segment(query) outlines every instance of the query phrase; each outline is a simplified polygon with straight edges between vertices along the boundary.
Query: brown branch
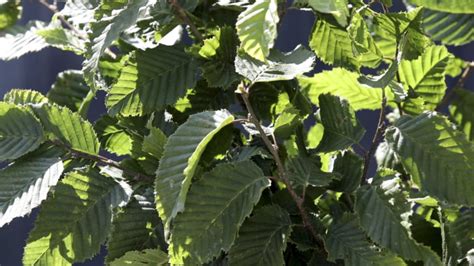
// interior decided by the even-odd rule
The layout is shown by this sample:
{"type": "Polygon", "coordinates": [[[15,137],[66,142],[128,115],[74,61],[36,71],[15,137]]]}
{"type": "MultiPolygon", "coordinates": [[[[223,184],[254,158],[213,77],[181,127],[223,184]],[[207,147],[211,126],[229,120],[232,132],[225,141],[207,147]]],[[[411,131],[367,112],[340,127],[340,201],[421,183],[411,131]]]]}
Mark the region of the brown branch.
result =
{"type": "Polygon", "coordinates": [[[135,181],[153,181],[154,177],[142,174],[142,173],[135,172],[125,168],[115,161],[100,155],[95,155],[79,151],[71,147],[67,144],[59,140],[51,140],[47,142],[66,150],[72,158],[79,159],[83,159],[95,162],[104,165],[108,166],[113,167],[122,171],[126,174],[133,177],[135,181]]]}
{"type": "Polygon", "coordinates": [[[363,171],[361,182],[361,185],[367,184],[367,176],[370,165],[371,160],[374,155],[382,136],[384,135],[385,129],[386,128],[385,123],[385,111],[387,103],[387,101],[385,93],[385,89],[383,87],[382,92],[382,103],[378,121],[377,126],[377,128],[372,140],[370,147],[365,156],[364,166],[363,171]]]}
{"type": "Polygon", "coordinates": [[[436,108],[436,111],[440,111],[451,101],[455,94],[455,89],[458,88],[462,88],[464,85],[466,81],[472,73],[474,68],[474,62],[471,62],[464,70],[461,76],[458,80],[454,87],[447,93],[443,99],[438,105],[436,108]]]}
{"type": "Polygon", "coordinates": [[[186,10],[182,7],[178,1],[179,0],[169,0],[169,2],[173,8],[176,16],[185,24],[189,26],[195,37],[201,42],[205,39],[203,37],[197,28],[187,15],[186,10]]]}
{"type": "Polygon", "coordinates": [[[243,100],[249,114],[249,118],[250,122],[254,124],[258,131],[265,145],[270,152],[276,164],[278,173],[278,180],[284,183],[290,195],[296,204],[303,221],[304,226],[308,230],[315,240],[318,247],[323,254],[327,255],[327,252],[324,246],[324,241],[320,235],[316,231],[312,225],[310,218],[304,207],[304,199],[297,195],[286,175],[286,171],[278,153],[278,148],[277,143],[272,143],[266,134],[260,122],[257,118],[256,114],[250,102],[249,97],[249,87],[242,84],[238,86],[243,100]]]}

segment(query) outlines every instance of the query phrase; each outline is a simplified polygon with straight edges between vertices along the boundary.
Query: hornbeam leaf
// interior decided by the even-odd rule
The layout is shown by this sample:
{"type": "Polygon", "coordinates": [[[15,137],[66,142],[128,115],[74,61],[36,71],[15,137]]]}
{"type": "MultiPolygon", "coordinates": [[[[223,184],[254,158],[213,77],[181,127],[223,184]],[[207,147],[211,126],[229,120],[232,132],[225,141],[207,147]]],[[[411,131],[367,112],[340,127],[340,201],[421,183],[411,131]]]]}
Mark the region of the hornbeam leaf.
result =
{"type": "Polygon", "coordinates": [[[277,35],[277,25],[279,21],[277,0],[258,0],[253,4],[248,6],[238,17],[236,25],[238,36],[241,42],[241,48],[252,57],[260,61],[265,62],[270,50],[274,46],[274,41],[277,35]]]}
{"type": "Polygon", "coordinates": [[[474,0],[452,0],[448,1],[432,0],[409,0],[410,3],[420,6],[423,6],[430,9],[440,11],[454,13],[467,13],[471,14],[474,13],[474,0]]]}
{"type": "Polygon", "coordinates": [[[141,250],[154,247],[155,230],[161,226],[161,221],[159,221],[158,215],[154,206],[154,198],[151,190],[148,190],[141,194],[135,194],[126,207],[120,209],[114,217],[109,238],[107,245],[107,253],[106,262],[116,262],[117,259],[125,255],[127,252],[135,250],[141,250]]]}
{"type": "Polygon", "coordinates": [[[169,138],[159,165],[155,185],[157,209],[166,228],[168,228],[171,221],[179,212],[183,211],[187,193],[193,176],[200,158],[207,145],[215,135],[224,127],[232,122],[234,118],[227,110],[220,110],[218,111],[208,111],[195,114],[190,116],[187,121],[178,128],[169,138]]]}
{"type": "Polygon", "coordinates": [[[176,217],[173,226],[170,249],[171,263],[178,264],[185,264],[194,263],[203,264],[218,256],[221,250],[228,251],[237,236],[240,227],[246,217],[250,215],[254,206],[259,201],[262,191],[271,184],[258,166],[249,161],[219,164],[212,170],[202,176],[200,180],[191,187],[186,200],[184,212],[176,217]]]}
{"type": "Polygon", "coordinates": [[[378,265],[382,266],[387,265],[406,265],[400,258],[392,254],[378,251],[368,240],[366,235],[358,223],[358,219],[354,215],[344,214],[339,220],[332,223],[327,234],[328,236],[326,242],[329,253],[329,260],[334,261],[337,259],[343,259],[349,265],[358,265],[362,266],[369,265],[378,265]]]}
{"type": "Polygon", "coordinates": [[[100,75],[98,71],[98,67],[100,58],[108,47],[119,37],[121,33],[131,26],[135,24],[138,18],[140,11],[148,4],[149,0],[137,0],[128,2],[124,5],[123,1],[115,0],[103,3],[96,11],[95,16],[97,20],[91,23],[91,30],[89,36],[90,41],[86,47],[86,59],[83,64],[84,77],[88,85],[91,86],[91,89],[95,90],[101,87],[96,84],[100,79],[100,75]]]}
{"type": "Polygon", "coordinates": [[[0,228],[17,217],[22,217],[30,213],[32,209],[37,208],[47,196],[49,189],[54,186],[58,182],[63,170],[63,165],[61,160],[57,154],[41,151],[43,152],[37,152],[33,155],[29,155],[18,160],[13,164],[4,169],[0,170],[0,228]]]}
{"type": "Polygon", "coordinates": [[[128,252],[120,258],[115,260],[110,263],[111,266],[131,266],[129,265],[138,266],[154,266],[167,265],[168,259],[168,255],[159,249],[146,249],[142,251],[132,251],[128,252]]]}
{"type": "Polygon", "coordinates": [[[21,2],[17,1],[2,1],[0,4],[0,30],[3,30],[15,24],[17,21],[21,16],[22,7],[21,6],[21,2]]]}
{"type": "Polygon", "coordinates": [[[179,98],[185,95],[187,89],[192,88],[196,83],[196,78],[197,65],[194,59],[185,53],[181,47],[158,46],[157,48],[136,52],[136,58],[132,58],[122,70],[119,78],[110,91],[107,97],[106,104],[111,115],[120,114],[126,116],[136,116],[162,109],[168,105],[175,103],[179,98]]]}
{"type": "MultiPolygon", "coordinates": [[[[315,75],[312,77],[298,77],[298,81],[302,91],[311,101],[313,103],[317,105],[319,104],[319,96],[326,93],[343,98],[347,101],[354,110],[368,109],[373,110],[380,108],[382,100],[382,91],[379,89],[375,89],[362,84],[358,80],[359,74],[340,68],[336,68],[330,71],[324,71],[315,75]]],[[[388,101],[389,100],[393,99],[393,95],[387,94],[388,101]]]]}
{"type": "Polygon", "coordinates": [[[320,113],[321,121],[324,127],[324,132],[323,137],[317,148],[317,151],[325,153],[338,150],[343,150],[360,141],[365,134],[365,130],[361,125],[356,117],[353,109],[349,105],[347,101],[336,96],[333,96],[329,94],[321,94],[319,98],[320,113]]]}
{"type": "Polygon", "coordinates": [[[284,265],[285,261],[283,255],[288,240],[291,232],[291,221],[288,213],[276,205],[269,205],[256,210],[254,215],[246,221],[241,228],[239,235],[235,243],[232,247],[229,253],[229,265],[284,265]]]}
{"type": "Polygon", "coordinates": [[[322,171],[318,166],[315,161],[308,157],[301,155],[295,158],[289,158],[286,162],[285,167],[288,173],[288,178],[291,183],[293,183],[293,187],[296,189],[303,189],[309,186],[314,186],[323,187],[329,185],[333,179],[338,179],[339,176],[331,173],[327,173],[322,171]]]}
{"type": "MultiPolygon", "coordinates": [[[[423,54],[418,58],[414,60],[402,60],[399,66],[399,70],[400,78],[405,87],[406,92],[411,89],[424,100],[424,106],[420,109],[430,110],[434,110],[439,102],[443,99],[446,90],[445,75],[446,67],[451,55],[444,46],[431,46],[425,50],[423,54]]],[[[407,105],[410,110],[421,108],[409,101],[403,105],[407,105]]]]}
{"type": "Polygon", "coordinates": [[[347,29],[349,36],[352,41],[352,45],[354,54],[360,60],[363,65],[370,67],[377,67],[383,59],[383,55],[375,43],[375,42],[362,15],[357,11],[352,17],[349,27],[347,29]]]}
{"type": "Polygon", "coordinates": [[[4,101],[7,102],[18,105],[38,104],[47,103],[48,99],[38,91],[21,89],[12,89],[4,95],[4,101]]]}
{"type": "Polygon", "coordinates": [[[317,55],[322,61],[335,67],[344,67],[353,70],[360,68],[360,64],[353,53],[352,45],[352,41],[347,31],[335,22],[330,19],[320,16],[314,25],[312,34],[310,38],[309,44],[312,50],[314,50],[317,55]]]}
{"type": "Polygon", "coordinates": [[[75,262],[80,262],[98,253],[101,245],[105,242],[111,225],[112,215],[112,208],[125,205],[128,201],[132,191],[131,187],[123,182],[116,182],[111,178],[102,176],[93,170],[86,173],[74,172],[67,175],[56,187],[43,204],[33,230],[30,234],[25,249],[23,260],[23,265],[65,265],[75,262]]]}
{"type": "Polygon", "coordinates": [[[66,70],[66,71],[59,73],[54,84],[52,86],[47,95],[47,96],[50,101],[62,106],[66,106],[73,111],[77,111],[90,89],[85,82],[83,76],[83,72],[76,70],[66,70]]]}
{"type": "Polygon", "coordinates": [[[3,47],[0,51],[0,60],[4,60],[6,61],[18,58],[28,53],[32,52],[36,52],[41,50],[49,46],[49,45],[44,38],[36,34],[37,30],[44,29],[47,27],[45,23],[40,21],[30,21],[27,25],[23,26],[19,25],[16,25],[5,30],[0,36],[0,47],[3,47]]]}
{"type": "Polygon", "coordinates": [[[41,125],[37,118],[35,118],[33,114],[23,107],[19,107],[9,103],[0,102],[0,161],[10,160],[15,159],[27,153],[36,149],[44,140],[44,133],[41,125]]]}
{"type": "Polygon", "coordinates": [[[474,40],[474,14],[456,14],[431,10],[425,9],[423,16],[423,25],[426,32],[433,40],[440,41],[444,44],[449,45],[462,45],[467,44],[474,40]]]}
{"type": "Polygon", "coordinates": [[[288,53],[283,53],[273,49],[268,56],[268,60],[264,63],[252,58],[245,54],[237,56],[235,62],[236,72],[249,79],[252,83],[261,82],[266,82],[282,80],[289,80],[293,79],[297,76],[312,70],[315,59],[315,57],[313,53],[307,50],[299,44],[294,50],[288,53]]]}
{"type": "Polygon", "coordinates": [[[330,0],[326,1],[312,0],[307,0],[309,6],[313,9],[319,12],[333,15],[339,24],[343,27],[347,27],[347,17],[349,17],[348,0],[330,0]]]}
{"type": "Polygon", "coordinates": [[[84,152],[94,154],[98,153],[100,145],[95,132],[91,124],[85,120],[78,114],[65,107],[61,107],[54,104],[46,104],[34,108],[35,113],[37,114],[44,127],[46,132],[49,133],[51,139],[58,139],[68,145],[72,148],[84,152]]]}
{"type": "Polygon", "coordinates": [[[450,116],[453,120],[460,128],[466,135],[470,141],[474,141],[474,93],[466,90],[460,89],[455,89],[456,96],[449,107],[450,116]]]}
{"type": "Polygon", "coordinates": [[[474,245],[474,212],[471,210],[463,210],[459,215],[456,220],[447,224],[447,235],[448,237],[447,242],[449,260],[454,261],[458,261],[468,255],[469,251],[474,245]]]}
{"type": "Polygon", "coordinates": [[[412,211],[410,206],[407,201],[406,195],[402,191],[400,185],[401,180],[394,176],[384,176],[382,180],[376,180],[375,184],[359,188],[356,193],[356,201],[355,208],[360,218],[360,223],[372,240],[383,247],[388,249],[406,259],[414,261],[422,261],[427,265],[442,265],[440,260],[436,253],[428,247],[418,243],[412,238],[411,233],[408,228],[409,224],[408,218],[412,211]]]}
{"type": "Polygon", "coordinates": [[[387,142],[397,154],[406,170],[410,173],[414,181],[423,191],[440,200],[454,204],[474,206],[474,164],[474,146],[462,132],[457,131],[449,121],[433,112],[427,112],[415,117],[403,116],[391,127],[387,130],[386,135],[387,142]]]}

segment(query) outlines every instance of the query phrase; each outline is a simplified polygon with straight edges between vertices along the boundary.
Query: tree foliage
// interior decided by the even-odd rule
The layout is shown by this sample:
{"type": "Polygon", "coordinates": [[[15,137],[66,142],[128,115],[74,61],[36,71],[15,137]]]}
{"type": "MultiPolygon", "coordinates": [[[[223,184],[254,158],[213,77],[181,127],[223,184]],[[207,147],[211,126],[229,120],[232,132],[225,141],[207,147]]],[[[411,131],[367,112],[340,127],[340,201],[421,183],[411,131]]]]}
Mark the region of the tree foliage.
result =
{"type": "Polygon", "coordinates": [[[0,171],[0,228],[39,207],[39,213],[24,248],[23,265],[71,265],[99,254],[101,246],[107,246],[106,264],[111,265],[462,265],[473,264],[474,236],[474,94],[466,81],[474,65],[452,54],[450,47],[474,42],[474,0],[406,0],[406,10],[395,11],[391,0],[370,1],[354,0],[259,0],[205,1],[183,0],[67,0],[65,6],[39,1],[55,13],[50,22],[32,21],[20,25],[21,1],[11,0],[0,2],[0,60],[12,60],[50,46],[84,57],[82,70],[61,71],[48,93],[16,88],[7,92],[0,103],[0,161],[5,165],[0,171]],[[316,19],[307,43],[280,52],[277,40],[286,12],[310,12],[316,19]],[[368,110],[379,114],[378,123],[368,127],[358,119],[368,110]],[[88,119],[91,104],[101,104],[108,110],[95,121],[88,119]],[[452,88],[447,85],[447,76],[458,80],[452,88]],[[103,104],[96,95],[100,90],[106,95],[103,104]],[[365,138],[373,140],[368,146],[360,142],[365,138]],[[318,64],[326,70],[315,71],[318,64]]]}

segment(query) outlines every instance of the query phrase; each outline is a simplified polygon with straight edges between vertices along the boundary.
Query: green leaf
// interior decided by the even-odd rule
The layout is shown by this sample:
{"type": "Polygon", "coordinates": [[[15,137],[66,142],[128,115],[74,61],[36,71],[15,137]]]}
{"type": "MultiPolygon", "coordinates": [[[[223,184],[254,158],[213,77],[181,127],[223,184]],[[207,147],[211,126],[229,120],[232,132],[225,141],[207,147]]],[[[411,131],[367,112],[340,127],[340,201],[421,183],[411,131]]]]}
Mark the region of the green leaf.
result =
{"type": "Polygon", "coordinates": [[[63,28],[59,22],[52,22],[50,26],[45,29],[41,29],[35,32],[37,35],[42,37],[49,45],[62,50],[66,51],[70,51],[75,53],[79,55],[83,54],[85,51],[85,41],[80,38],[74,31],[67,29],[63,28]]]}
{"type": "Polygon", "coordinates": [[[186,200],[184,212],[176,217],[173,226],[170,249],[171,263],[176,264],[203,264],[218,256],[221,250],[228,251],[237,236],[239,229],[246,217],[250,215],[254,206],[259,201],[262,191],[271,184],[258,166],[249,161],[219,164],[212,170],[202,176],[200,180],[193,184],[186,200]]]}
{"type": "Polygon", "coordinates": [[[265,206],[255,211],[255,214],[250,218],[246,220],[241,229],[238,237],[235,243],[232,247],[229,253],[229,265],[284,265],[285,261],[283,255],[289,237],[291,232],[291,221],[288,213],[276,205],[269,206],[265,206]]]}
{"type": "Polygon", "coordinates": [[[36,31],[46,28],[46,23],[39,21],[31,21],[25,26],[20,25],[16,25],[9,28],[4,31],[4,35],[0,39],[0,45],[3,49],[0,50],[0,60],[4,60],[6,61],[18,58],[28,53],[32,52],[36,52],[41,50],[49,46],[47,42],[40,36],[36,34],[36,31]]]}
{"type": "MultiPolygon", "coordinates": [[[[299,84],[304,95],[306,95],[314,104],[319,105],[319,96],[322,94],[329,93],[347,100],[351,107],[356,111],[365,109],[375,110],[381,108],[382,96],[382,91],[379,89],[374,89],[360,83],[358,80],[359,75],[341,68],[335,68],[335,69],[316,74],[312,77],[298,77],[299,84]]],[[[387,94],[387,99],[391,100],[393,96],[387,94]]]]}
{"type": "Polygon", "coordinates": [[[183,211],[187,193],[193,176],[200,158],[207,145],[216,134],[224,127],[232,122],[234,118],[228,111],[224,110],[218,111],[208,111],[195,114],[190,116],[187,121],[178,128],[169,138],[167,143],[157,171],[157,176],[155,184],[155,190],[157,194],[156,203],[161,218],[167,229],[171,221],[179,212],[183,211]]]}
{"type": "Polygon", "coordinates": [[[343,27],[347,27],[347,17],[349,17],[348,0],[330,0],[326,1],[312,0],[308,0],[308,5],[314,10],[322,13],[329,14],[333,15],[339,24],[343,27]]]}
{"type": "Polygon", "coordinates": [[[447,224],[447,235],[448,253],[450,261],[457,261],[467,256],[467,255],[474,245],[474,214],[472,210],[462,210],[458,218],[454,221],[447,224]]]}
{"type": "Polygon", "coordinates": [[[337,259],[343,259],[349,265],[406,265],[403,260],[392,254],[378,251],[368,240],[366,235],[358,223],[359,222],[356,216],[348,214],[345,214],[339,219],[331,224],[328,231],[326,243],[329,254],[328,260],[333,261],[337,259]]]}
{"type": "Polygon", "coordinates": [[[294,189],[303,189],[309,186],[323,187],[329,185],[333,179],[339,178],[339,176],[329,173],[323,172],[313,159],[302,155],[294,158],[290,158],[286,161],[285,166],[287,170],[289,180],[293,185],[294,189]]]}
{"type": "Polygon", "coordinates": [[[168,259],[167,254],[162,251],[158,249],[146,249],[142,251],[132,251],[128,252],[120,258],[111,262],[110,265],[113,266],[131,266],[129,265],[138,266],[152,266],[167,265],[168,259]]]}
{"type": "Polygon", "coordinates": [[[288,53],[283,53],[277,50],[272,50],[268,56],[268,60],[264,63],[252,58],[245,54],[240,55],[236,57],[235,62],[236,72],[250,80],[251,83],[276,81],[281,80],[289,80],[293,79],[297,76],[312,70],[315,59],[313,53],[307,50],[299,44],[294,50],[288,53]]]}
{"type": "Polygon", "coordinates": [[[277,36],[277,25],[279,21],[277,0],[258,0],[253,4],[248,6],[238,17],[236,25],[238,36],[241,42],[241,48],[252,57],[260,61],[265,62],[266,58],[269,54],[272,47],[277,36]]]}
{"type": "Polygon", "coordinates": [[[400,158],[404,167],[411,175],[414,181],[422,190],[441,201],[446,201],[450,203],[470,206],[474,206],[474,194],[470,192],[474,191],[474,145],[468,141],[464,134],[454,129],[452,124],[445,118],[438,115],[432,112],[426,112],[416,117],[404,116],[399,119],[395,124],[387,130],[386,135],[387,141],[400,158]]]}
{"type": "Polygon", "coordinates": [[[416,5],[421,6],[434,10],[455,13],[470,13],[470,14],[474,13],[474,0],[452,0],[448,1],[432,0],[409,0],[409,2],[416,5]]]}
{"type": "Polygon", "coordinates": [[[212,38],[204,40],[204,44],[199,51],[199,55],[206,59],[205,63],[201,67],[203,71],[203,75],[210,87],[220,87],[227,88],[234,82],[239,80],[239,76],[235,72],[234,62],[236,54],[236,46],[238,46],[238,39],[234,29],[228,26],[224,26],[215,32],[212,38]]]}
{"type": "MultiPolygon", "coordinates": [[[[157,0],[155,5],[151,7],[150,11],[150,15],[155,19],[162,25],[171,24],[176,18],[175,13],[172,6],[168,0],[157,0]]],[[[178,0],[177,2],[185,12],[192,12],[196,8],[199,3],[198,1],[190,0],[178,0]]]]}
{"type": "Polygon", "coordinates": [[[35,118],[33,114],[25,108],[17,106],[13,104],[2,102],[0,102],[0,161],[11,160],[15,159],[23,155],[36,149],[44,140],[44,134],[43,129],[39,121],[35,118]]]}
{"type": "Polygon", "coordinates": [[[360,124],[353,109],[349,105],[347,101],[336,96],[333,96],[329,94],[321,94],[319,97],[319,104],[321,121],[324,127],[324,133],[321,141],[316,150],[325,153],[339,150],[343,150],[359,142],[365,134],[365,129],[360,124]]]}
{"type": "Polygon", "coordinates": [[[179,98],[185,95],[186,90],[195,86],[197,77],[196,75],[197,65],[194,59],[183,51],[182,47],[178,47],[158,46],[157,48],[141,51],[136,51],[135,58],[131,58],[122,69],[119,79],[113,86],[108,94],[106,102],[107,107],[111,115],[135,116],[150,113],[175,103],[179,98]]]}
{"type": "Polygon", "coordinates": [[[360,218],[360,223],[372,240],[383,247],[388,249],[406,259],[414,261],[423,261],[425,265],[442,265],[440,260],[436,253],[428,247],[418,243],[412,238],[409,228],[410,224],[408,218],[412,211],[411,206],[408,204],[406,196],[402,191],[400,179],[394,176],[386,176],[381,180],[377,180],[376,184],[371,184],[371,186],[363,186],[357,190],[355,208],[360,218]]]}
{"type": "Polygon", "coordinates": [[[423,25],[426,32],[433,40],[440,41],[444,44],[449,45],[462,45],[467,44],[474,40],[474,14],[456,14],[431,10],[424,10],[423,19],[423,25]]]}
{"type": "Polygon", "coordinates": [[[155,229],[162,224],[159,220],[158,215],[154,206],[154,199],[152,191],[145,191],[145,193],[134,195],[126,207],[120,209],[114,216],[110,234],[107,246],[107,253],[106,262],[115,262],[117,258],[121,257],[129,251],[138,250],[142,250],[146,248],[154,248],[155,229]]]}
{"type": "Polygon", "coordinates": [[[22,9],[20,1],[16,0],[4,0],[0,5],[0,30],[3,30],[15,24],[20,17],[21,17],[21,13],[22,9]]]}
{"type": "Polygon", "coordinates": [[[91,154],[97,154],[99,150],[99,142],[95,132],[90,122],[86,121],[78,114],[65,107],[61,107],[56,105],[45,104],[34,108],[35,113],[39,118],[45,129],[51,139],[58,139],[74,149],[91,154]]]}
{"type": "Polygon", "coordinates": [[[460,130],[464,132],[470,141],[474,141],[474,93],[466,90],[456,88],[454,92],[456,96],[452,102],[449,107],[449,112],[452,119],[459,127],[460,130]]]}
{"type": "Polygon", "coordinates": [[[118,120],[109,116],[102,116],[96,123],[94,127],[100,137],[101,146],[106,150],[119,156],[126,155],[134,155],[137,150],[141,148],[141,139],[137,136],[128,132],[124,127],[120,126],[118,120]]]}
{"type": "Polygon", "coordinates": [[[7,92],[4,96],[4,101],[7,102],[18,105],[37,104],[47,103],[48,99],[43,95],[39,92],[33,90],[17,89],[11,89],[11,90],[7,92]]]}
{"type": "Polygon", "coordinates": [[[96,20],[90,24],[89,41],[86,47],[86,59],[83,64],[84,77],[87,83],[94,91],[98,89],[102,86],[100,83],[100,76],[98,71],[98,67],[100,58],[108,47],[119,37],[121,33],[131,26],[135,24],[138,18],[140,11],[148,4],[149,0],[139,0],[128,2],[125,6],[122,0],[112,0],[101,4],[101,6],[97,9],[95,14],[96,20]]]}
{"type": "Polygon", "coordinates": [[[349,27],[347,29],[349,36],[352,41],[353,52],[356,57],[360,60],[363,65],[370,67],[377,67],[383,59],[383,55],[375,43],[367,24],[364,20],[363,16],[357,11],[352,17],[349,27]]]}
{"type": "Polygon", "coordinates": [[[33,155],[29,155],[18,160],[13,164],[4,169],[0,170],[0,227],[2,227],[10,222],[17,217],[22,217],[30,213],[32,209],[38,207],[47,196],[47,194],[51,187],[55,186],[59,179],[63,171],[63,165],[61,160],[56,153],[41,152],[37,152],[33,155]]]}
{"type": "Polygon", "coordinates": [[[77,111],[90,89],[85,82],[83,76],[83,72],[76,70],[67,70],[58,74],[55,82],[52,86],[47,95],[48,99],[53,102],[59,105],[67,107],[73,111],[77,111]]]}
{"type": "Polygon", "coordinates": [[[336,24],[336,22],[321,16],[319,16],[314,26],[309,42],[309,46],[324,63],[338,67],[342,67],[355,70],[359,68],[360,64],[353,53],[352,42],[348,32],[342,27],[336,24]]]}
{"type": "Polygon", "coordinates": [[[164,147],[167,141],[167,138],[165,134],[158,128],[152,127],[151,126],[149,135],[145,136],[143,143],[143,147],[142,150],[150,154],[159,160],[162,156],[164,151],[164,147]]]}
{"type": "Polygon", "coordinates": [[[95,255],[100,251],[100,247],[105,241],[111,226],[112,214],[112,208],[125,205],[131,195],[132,189],[125,182],[116,182],[111,178],[102,176],[92,169],[86,173],[74,172],[67,175],[56,187],[54,191],[43,204],[35,224],[35,226],[28,239],[23,259],[23,265],[61,265],[83,261],[95,255]]]}
{"type": "Polygon", "coordinates": [[[438,104],[443,99],[446,89],[445,76],[446,66],[450,59],[451,55],[444,46],[431,46],[418,58],[414,60],[402,60],[399,67],[399,74],[406,91],[411,89],[424,100],[424,105],[421,107],[410,101],[404,104],[411,110],[421,108],[421,110],[434,110],[438,104]]]}
{"type": "Polygon", "coordinates": [[[346,150],[336,156],[334,160],[333,173],[338,174],[341,176],[340,180],[336,180],[331,186],[331,189],[336,191],[350,193],[354,191],[359,187],[363,173],[364,159],[352,151],[346,150]]]}

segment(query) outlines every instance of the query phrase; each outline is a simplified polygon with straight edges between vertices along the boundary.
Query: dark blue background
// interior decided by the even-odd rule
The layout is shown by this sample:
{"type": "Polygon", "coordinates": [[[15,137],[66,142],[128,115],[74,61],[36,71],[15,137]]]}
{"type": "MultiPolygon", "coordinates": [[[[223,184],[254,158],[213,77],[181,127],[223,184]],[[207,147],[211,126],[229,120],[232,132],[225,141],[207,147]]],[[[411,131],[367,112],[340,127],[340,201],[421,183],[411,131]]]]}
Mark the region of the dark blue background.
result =
{"type": "MultiPolygon", "coordinates": [[[[51,48],[47,48],[38,53],[29,54],[18,59],[7,62],[0,62],[0,98],[9,90],[13,88],[32,89],[46,93],[55,79],[58,73],[68,69],[81,69],[82,58],[70,53],[51,48]]],[[[21,265],[23,250],[29,232],[33,226],[33,222],[37,209],[29,217],[16,219],[7,226],[0,228],[0,266],[12,266],[21,265]]],[[[293,10],[289,10],[283,19],[276,44],[277,48],[283,51],[290,51],[299,44],[307,44],[309,35],[314,21],[313,13],[293,10]]],[[[25,1],[23,17],[21,23],[25,23],[29,19],[49,20],[51,13],[35,1],[25,1]]],[[[362,143],[365,147],[369,145],[377,122],[378,112],[363,111],[358,114],[363,125],[368,131],[362,143]]],[[[465,60],[474,61],[474,44],[450,49],[452,53],[465,60]]],[[[91,121],[97,118],[105,109],[100,96],[94,103],[91,109],[95,111],[90,114],[91,121]]],[[[95,259],[77,265],[104,265],[105,248],[95,259]]],[[[471,77],[466,84],[468,89],[474,87],[474,79],[471,77]]],[[[329,68],[318,62],[316,71],[329,68]]],[[[453,85],[456,80],[448,79],[448,85],[453,85]]],[[[401,8],[400,2],[397,6],[393,9],[401,8]]]]}

